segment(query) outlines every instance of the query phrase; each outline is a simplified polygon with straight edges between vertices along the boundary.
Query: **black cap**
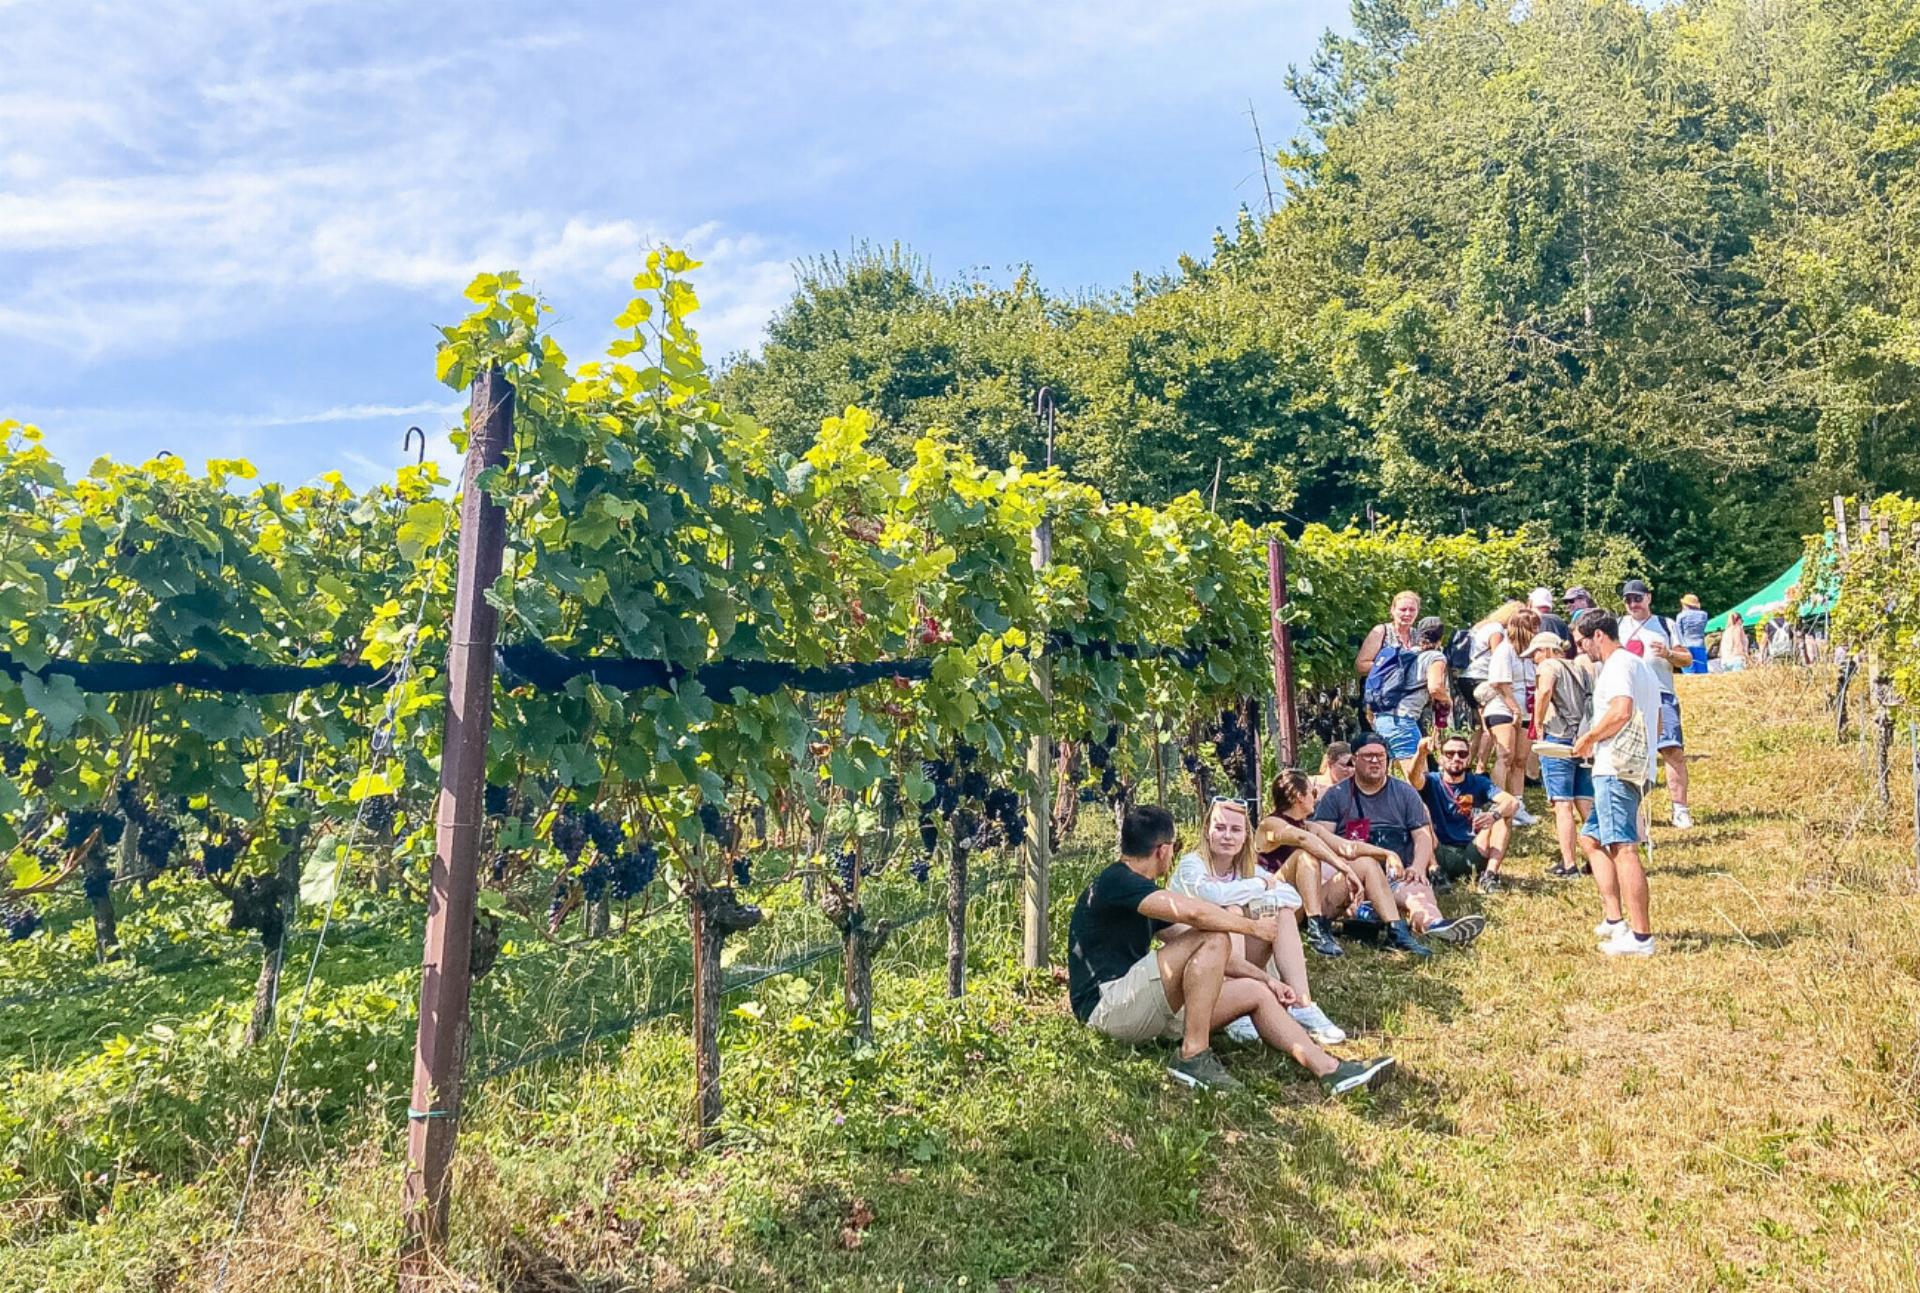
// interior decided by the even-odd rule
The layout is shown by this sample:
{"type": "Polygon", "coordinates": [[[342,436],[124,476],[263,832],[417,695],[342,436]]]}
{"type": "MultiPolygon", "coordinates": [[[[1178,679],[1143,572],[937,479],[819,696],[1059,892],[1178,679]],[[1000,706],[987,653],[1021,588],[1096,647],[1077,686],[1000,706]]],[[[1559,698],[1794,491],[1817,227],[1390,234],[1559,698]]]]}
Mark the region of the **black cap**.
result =
{"type": "Polygon", "coordinates": [[[1390,748],[1390,744],[1385,736],[1376,731],[1367,731],[1355,737],[1350,744],[1351,753],[1357,754],[1364,748],[1375,745],[1390,748]]]}
{"type": "Polygon", "coordinates": [[[1621,589],[1622,596],[1644,596],[1651,597],[1651,589],[1643,580],[1636,578],[1626,580],[1621,589]]]}

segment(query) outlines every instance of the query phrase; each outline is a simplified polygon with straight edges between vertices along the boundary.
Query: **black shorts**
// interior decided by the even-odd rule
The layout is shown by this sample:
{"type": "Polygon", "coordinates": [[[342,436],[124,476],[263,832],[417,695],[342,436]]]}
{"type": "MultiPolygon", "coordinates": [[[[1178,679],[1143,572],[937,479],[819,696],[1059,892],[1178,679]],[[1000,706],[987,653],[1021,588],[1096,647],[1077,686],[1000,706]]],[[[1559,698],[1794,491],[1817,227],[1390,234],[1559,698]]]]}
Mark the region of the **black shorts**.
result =
{"type": "Polygon", "coordinates": [[[1434,858],[1435,864],[1450,879],[1462,879],[1475,874],[1484,869],[1488,860],[1477,844],[1472,842],[1462,845],[1450,844],[1436,841],[1434,858]]]}
{"type": "Polygon", "coordinates": [[[1501,726],[1511,724],[1516,721],[1512,715],[1506,714],[1484,715],[1483,720],[1485,727],[1489,731],[1501,726]]]}

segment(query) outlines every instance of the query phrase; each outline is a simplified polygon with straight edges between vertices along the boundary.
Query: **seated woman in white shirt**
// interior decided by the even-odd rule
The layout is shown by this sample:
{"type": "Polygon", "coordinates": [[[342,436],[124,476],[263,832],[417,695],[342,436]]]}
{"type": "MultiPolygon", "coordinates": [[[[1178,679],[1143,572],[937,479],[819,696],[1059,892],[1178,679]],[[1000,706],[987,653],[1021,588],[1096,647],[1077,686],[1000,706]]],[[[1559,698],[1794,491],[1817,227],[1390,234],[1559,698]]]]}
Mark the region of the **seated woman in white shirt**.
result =
{"type": "MultiPolygon", "coordinates": [[[[1313,1003],[1300,936],[1292,914],[1301,904],[1300,895],[1288,884],[1259,875],[1252,846],[1252,826],[1245,801],[1218,796],[1212,802],[1198,846],[1178,860],[1167,884],[1170,891],[1190,895],[1226,907],[1248,908],[1256,904],[1284,908],[1276,942],[1272,947],[1251,939],[1234,949],[1242,959],[1265,970],[1271,966],[1297,998],[1288,1011],[1320,1044],[1337,1044],[1347,1036],[1313,1003]]],[[[1249,1040],[1235,1030],[1248,1021],[1236,1021],[1225,1031],[1236,1040],[1249,1040]]]]}

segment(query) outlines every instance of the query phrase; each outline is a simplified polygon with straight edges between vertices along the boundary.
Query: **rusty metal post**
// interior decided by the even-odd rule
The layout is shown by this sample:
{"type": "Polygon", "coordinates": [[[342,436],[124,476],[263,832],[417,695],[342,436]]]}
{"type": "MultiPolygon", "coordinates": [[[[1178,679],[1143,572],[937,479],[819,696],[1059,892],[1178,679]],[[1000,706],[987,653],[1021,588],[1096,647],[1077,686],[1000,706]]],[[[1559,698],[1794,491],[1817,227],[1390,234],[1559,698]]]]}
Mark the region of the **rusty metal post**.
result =
{"type": "Polygon", "coordinates": [[[490,726],[497,614],[484,595],[502,572],[506,515],[476,482],[482,473],[503,463],[512,438],[514,390],[498,370],[488,370],[476,380],[471,393],[459,539],[456,593],[449,650],[447,715],[436,823],[436,849],[431,869],[414,1081],[409,1109],[407,1172],[402,1196],[408,1230],[402,1253],[401,1281],[404,1288],[424,1288],[432,1284],[433,1252],[444,1245],[448,1221],[449,1171],[456,1138],[469,1033],[470,955],[475,915],[487,745],[490,726]]]}
{"type": "Polygon", "coordinates": [[[1286,562],[1283,542],[1277,537],[1268,540],[1268,573],[1271,619],[1272,661],[1280,743],[1277,759],[1280,767],[1297,766],[1299,751],[1298,722],[1290,632],[1283,619],[1287,603],[1286,562]]]}

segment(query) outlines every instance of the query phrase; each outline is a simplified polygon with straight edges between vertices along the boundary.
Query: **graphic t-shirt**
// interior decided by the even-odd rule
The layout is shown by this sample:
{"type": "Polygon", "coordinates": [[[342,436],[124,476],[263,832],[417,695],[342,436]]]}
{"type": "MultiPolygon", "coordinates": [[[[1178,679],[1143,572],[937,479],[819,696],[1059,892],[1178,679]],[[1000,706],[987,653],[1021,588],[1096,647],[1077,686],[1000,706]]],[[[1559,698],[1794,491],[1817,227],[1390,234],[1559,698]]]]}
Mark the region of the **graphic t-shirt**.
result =
{"type": "Polygon", "coordinates": [[[1480,812],[1490,810],[1496,793],[1491,781],[1485,774],[1469,772],[1460,783],[1450,783],[1438,772],[1429,772],[1422,793],[1437,840],[1444,844],[1463,845],[1472,842],[1472,818],[1480,812]]]}
{"type": "Polygon", "coordinates": [[[1373,795],[1363,792],[1353,777],[1322,796],[1314,813],[1314,820],[1330,825],[1343,837],[1371,842],[1393,851],[1404,863],[1412,861],[1411,833],[1430,824],[1426,808],[1418,792],[1406,782],[1391,777],[1373,795]]]}
{"type": "Polygon", "coordinates": [[[1075,1015],[1084,1023],[1100,1000],[1100,986],[1124,977],[1133,965],[1151,950],[1152,940],[1168,923],[1141,915],[1139,905],[1160,889],[1120,861],[1103,870],[1077,899],[1070,919],[1068,957],[1070,1002],[1075,1015]]]}
{"type": "MultiPolygon", "coordinates": [[[[1614,699],[1623,696],[1629,697],[1644,724],[1648,750],[1653,749],[1658,733],[1660,695],[1652,670],[1648,664],[1624,649],[1615,651],[1602,666],[1594,687],[1592,711],[1595,724],[1605,714],[1614,699]]],[[[1593,769],[1595,776],[1618,776],[1613,761],[1614,737],[1599,741],[1596,746],[1593,769]]]]}
{"type": "Polygon", "coordinates": [[[1638,621],[1629,616],[1618,620],[1621,646],[1636,642],[1641,644],[1643,660],[1652,671],[1658,691],[1667,695],[1675,694],[1672,666],[1663,653],[1667,647],[1677,645],[1678,627],[1664,617],[1654,616],[1645,621],[1638,621]]]}

